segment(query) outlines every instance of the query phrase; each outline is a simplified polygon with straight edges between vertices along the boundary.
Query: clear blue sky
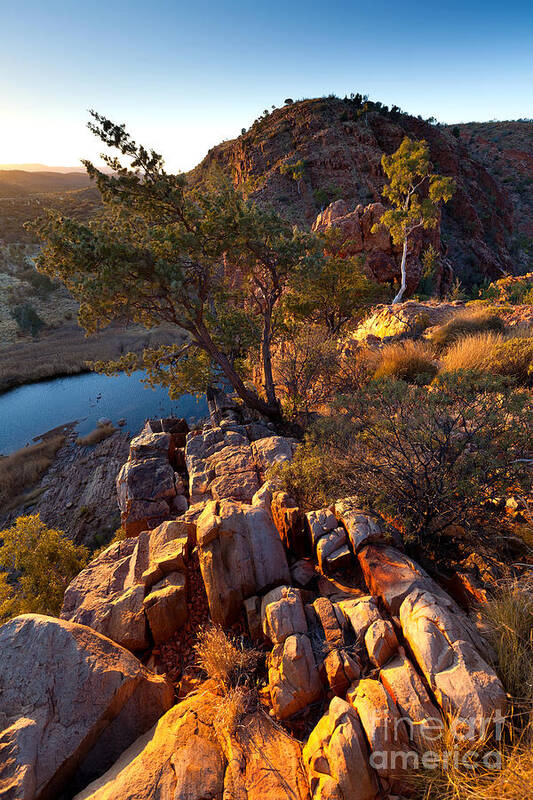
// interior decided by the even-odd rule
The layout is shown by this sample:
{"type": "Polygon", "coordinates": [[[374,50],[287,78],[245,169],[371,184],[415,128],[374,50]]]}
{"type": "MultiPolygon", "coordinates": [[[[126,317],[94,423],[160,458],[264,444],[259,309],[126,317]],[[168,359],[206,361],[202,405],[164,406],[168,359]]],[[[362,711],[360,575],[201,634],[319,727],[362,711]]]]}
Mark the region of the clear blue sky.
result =
{"type": "Polygon", "coordinates": [[[0,0],[0,163],[25,162],[70,165],[100,152],[97,142],[84,128],[91,106],[119,122],[126,122],[136,138],[164,153],[169,168],[186,170],[198,162],[212,145],[235,136],[271,104],[281,105],[284,99],[357,92],[445,122],[533,117],[533,3],[529,0],[481,0],[345,2],[260,0],[214,2],[173,0],[0,0]]]}

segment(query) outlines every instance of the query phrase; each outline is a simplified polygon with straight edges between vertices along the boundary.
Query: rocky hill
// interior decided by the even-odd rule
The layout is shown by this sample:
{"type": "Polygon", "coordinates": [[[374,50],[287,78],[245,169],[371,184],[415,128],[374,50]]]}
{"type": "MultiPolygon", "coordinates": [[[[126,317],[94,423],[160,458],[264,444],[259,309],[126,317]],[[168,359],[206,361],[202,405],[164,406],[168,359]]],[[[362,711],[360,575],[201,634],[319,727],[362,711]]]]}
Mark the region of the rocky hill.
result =
{"type": "Polygon", "coordinates": [[[454,197],[443,210],[440,243],[455,272],[465,284],[479,283],[486,275],[492,278],[514,269],[512,253],[513,203],[508,191],[488,170],[463,139],[453,135],[449,129],[374,103],[363,103],[358,98],[345,100],[329,97],[292,103],[262,116],[236,140],[224,142],[212,149],[190,175],[193,182],[203,180],[216,168],[231,174],[238,185],[246,186],[254,199],[272,205],[296,222],[310,226],[321,211],[333,201],[343,199],[348,210],[380,201],[384,178],[380,162],[382,154],[394,152],[404,136],[428,141],[435,170],[455,178],[457,187],[454,197]]]}
{"type": "Polygon", "coordinates": [[[458,131],[460,140],[468,149],[472,156],[482,162],[489,173],[508,191],[513,207],[514,233],[513,252],[529,269],[533,269],[533,120],[519,120],[498,122],[468,123],[448,127],[453,132],[458,131]]]}

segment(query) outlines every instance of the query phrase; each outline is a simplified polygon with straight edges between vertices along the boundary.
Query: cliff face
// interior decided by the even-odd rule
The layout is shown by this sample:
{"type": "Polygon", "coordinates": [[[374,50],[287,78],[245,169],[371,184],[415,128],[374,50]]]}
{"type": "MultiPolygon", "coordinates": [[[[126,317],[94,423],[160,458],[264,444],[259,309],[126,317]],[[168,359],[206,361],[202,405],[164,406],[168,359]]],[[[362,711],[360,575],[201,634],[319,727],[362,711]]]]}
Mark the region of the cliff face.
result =
{"type": "Polygon", "coordinates": [[[525,268],[533,269],[533,121],[529,120],[476,123],[469,123],[448,127],[452,131],[457,128],[460,140],[468,149],[472,156],[480,161],[497,182],[504,186],[508,193],[513,207],[513,254],[525,268]]]}
{"type": "Polygon", "coordinates": [[[230,172],[237,184],[247,187],[254,199],[272,205],[294,222],[310,226],[319,212],[334,200],[343,199],[350,210],[380,201],[384,180],[381,164],[382,154],[394,152],[404,136],[428,141],[434,166],[437,171],[455,178],[457,187],[454,197],[442,211],[441,244],[457,275],[466,283],[473,283],[485,276],[498,277],[503,270],[512,271],[513,265],[509,247],[513,224],[513,206],[508,193],[470,152],[465,143],[445,127],[436,126],[408,115],[374,110],[363,113],[351,102],[332,97],[302,101],[283,107],[260,119],[238,138],[214,147],[189,176],[193,183],[202,180],[215,168],[230,172]]]}

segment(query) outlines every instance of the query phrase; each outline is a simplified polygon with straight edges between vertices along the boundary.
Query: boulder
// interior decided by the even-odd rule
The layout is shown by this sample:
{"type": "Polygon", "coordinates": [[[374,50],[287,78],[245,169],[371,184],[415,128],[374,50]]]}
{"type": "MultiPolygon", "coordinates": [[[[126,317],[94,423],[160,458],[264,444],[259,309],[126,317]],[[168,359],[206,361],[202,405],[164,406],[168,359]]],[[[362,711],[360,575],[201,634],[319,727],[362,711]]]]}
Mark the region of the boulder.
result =
{"type": "Polygon", "coordinates": [[[313,603],[313,609],[317,616],[326,641],[331,646],[340,646],[343,642],[343,633],[338,621],[333,604],[327,597],[319,597],[313,603]]]}
{"type": "Polygon", "coordinates": [[[311,559],[303,558],[293,564],[290,569],[292,582],[303,588],[307,586],[317,575],[314,564],[311,559]]]}
{"type": "Polygon", "coordinates": [[[236,732],[232,735],[224,737],[224,750],[228,763],[224,787],[224,800],[294,800],[309,800],[309,790],[306,774],[303,766],[301,748],[298,742],[278,725],[262,713],[253,712],[244,716],[241,722],[241,729],[247,733],[243,735],[236,732]]]}
{"type": "Polygon", "coordinates": [[[384,541],[385,533],[383,525],[377,516],[369,514],[361,509],[357,498],[346,498],[335,503],[335,513],[338,520],[345,527],[354,552],[357,553],[360,548],[368,544],[384,541]]]}
{"type": "Polygon", "coordinates": [[[328,507],[320,510],[306,513],[306,520],[313,548],[316,549],[318,542],[321,537],[337,528],[338,523],[336,517],[328,507]]]}
{"type": "Polygon", "coordinates": [[[140,594],[132,587],[125,589],[125,582],[129,571],[130,559],[138,541],[134,537],[113,544],[93,560],[71,581],[65,593],[60,618],[90,627],[128,649],[145,649],[148,645],[146,622],[142,608],[144,592],[141,586],[140,594]]]}
{"type": "Polygon", "coordinates": [[[346,544],[347,538],[346,532],[343,527],[339,527],[321,537],[318,542],[316,548],[316,553],[319,566],[323,572],[327,572],[329,567],[329,559],[333,554],[346,544]]]}
{"type": "Polygon", "coordinates": [[[378,785],[376,776],[369,764],[369,756],[364,734],[357,713],[346,701],[335,696],[330,703],[328,712],[322,717],[311,733],[303,751],[303,756],[313,800],[375,800],[378,794],[378,785]]]}
{"type": "Polygon", "coordinates": [[[377,667],[382,667],[394,654],[398,648],[398,640],[392,623],[388,620],[380,619],[371,623],[366,632],[365,637],[365,645],[371,662],[377,667]]]}
{"type": "Polygon", "coordinates": [[[435,749],[436,731],[440,731],[441,721],[441,714],[431,700],[425,687],[420,677],[403,651],[380,670],[380,679],[389,695],[396,705],[406,725],[410,739],[421,753],[428,749],[435,749]]]}
{"type": "Polygon", "coordinates": [[[268,639],[274,644],[282,644],[289,635],[299,633],[307,633],[307,623],[304,608],[299,590],[285,586],[280,586],[272,590],[264,596],[261,605],[261,616],[263,632],[268,639]]]}
{"type": "Polygon", "coordinates": [[[110,638],[117,643],[133,651],[145,650],[150,644],[149,631],[152,625],[156,626],[151,632],[155,642],[163,641],[162,636],[168,638],[185,622],[187,615],[184,572],[195,529],[194,524],[180,520],[165,522],[153,530],[142,532],[138,537],[119,542],[107,549],[76,576],[67,589],[61,613],[63,619],[84,624],[110,638]],[[156,586],[165,591],[151,596],[150,592],[156,586]],[[165,583],[166,576],[172,576],[170,582],[165,583]]]}
{"type": "Polygon", "coordinates": [[[374,597],[368,595],[358,598],[345,599],[338,602],[337,606],[344,616],[346,622],[352,629],[357,639],[362,642],[368,628],[373,622],[382,618],[374,597]]]}
{"type": "Polygon", "coordinates": [[[130,445],[129,457],[131,461],[136,460],[141,460],[147,458],[155,458],[159,457],[165,460],[169,460],[169,456],[171,444],[171,434],[162,432],[153,432],[145,426],[141,434],[131,440],[130,445]]]}
{"type": "Polygon", "coordinates": [[[43,616],[30,614],[14,618],[0,627],[0,718],[4,729],[0,738],[0,784],[3,796],[26,800],[54,800],[67,787],[100,774],[139,736],[151,727],[173,704],[174,690],[162,677],[152,674],[129,652],[85,626],[43,616]]]}
{"type": "Polygon", "coordinates": [[[362,679],[348,692],[347,699],[357,712],[370,747],[370,764],[378,774],[386,791],[401,793],[406,787],[408,772],[416,765],[417,753],[410,749],[407,730],[396,707],[380,682],[372,679],[362,679]]]}
{"type": "Polygon", "coordinates": [[[167,458],[161,457],[147,457],[137,460],[127,461],[119,471],[116,482],[118,501],[122,516],[123,525],[129,535],[135,535],[145,528],[153,527],[169,515],[168,502],[175,496],[174,471],[167,458]]]}
{"type": "Polygon", "coordinates": [[[244,504],[226,500],[209,502],[198,519],[197,526],[197,538],[200,566],[206,590],[212,621],[225,625],[233,623],[240,613],[243,601],[247,598],[278,585],[290,583],[290,574],[283,546],[270,515],[264,507],[244,504]]]}
{"type": "Polygon", "coordinates": [[[507,705],[506,695],[503,686],[493,669],[481,656],[471,639],[467,616],[450,600],[446,601],[422,589],[415,589],[403,602],[399,612],[403,632],[413,654],[440,706],[452,722],[459,716],[474,737],[494,717],[504,713],[507,705]]]}
{"type": "Polygon", "coordinates": [[[305,515],[290,496],[286,492],[276,491],[272,496],[271,511],[274,523],[283,542],[287,550],[296,557],[299,558],[310,554],[309,542],[306,534],[305,521],[305,515]]]}
{"type": "Polygon", "coordinates": [[[349,655],[345,649],[335,647],[328,652],[323,661],[322,670],[325,674],[325,678],[330,687],[331,691],[338,696],[344,697],[349,686],[360,677],[360,664],[356,659],[349,655]]]}
{"type": "Polygon", "coordinates": [[[269,684],[272,706],[276,715],[280,719],[286,719],[320,698],[322,694],[322,686],[314,656],[309,638],[304,634],[295,634],[287,637],[283,644],[275,645],[269,657],[269,684]]]}
{"type": "Polygon", "coordinates": [[[278,464],[292,459],[297,443],[295,439],[279,436],[271,436],[259,439],[252,442],[251,447],[256,466],[262,476],[264,476],[267,470],[275,464],[278,464]]]}
{"type": "Polygon", "coordinates": [[[136,741],[106,773],[76,796],[75,800],[160,800],[174,798],[181,800],[222,800],[226,760],[213,727],[213,721],[220,698],[215,695],[207,682],[198,691],[170,709],[147,735],[136,741]]]}
{"type": "Polygon", "coordinates": [[[185,576],[179,572],[172,572],[157,583],[153,585],[149,594],[144,598],[143,606],[155,645],[166,641],[186,622],[188,615],[186,592],[186,583],[185,576]]]}

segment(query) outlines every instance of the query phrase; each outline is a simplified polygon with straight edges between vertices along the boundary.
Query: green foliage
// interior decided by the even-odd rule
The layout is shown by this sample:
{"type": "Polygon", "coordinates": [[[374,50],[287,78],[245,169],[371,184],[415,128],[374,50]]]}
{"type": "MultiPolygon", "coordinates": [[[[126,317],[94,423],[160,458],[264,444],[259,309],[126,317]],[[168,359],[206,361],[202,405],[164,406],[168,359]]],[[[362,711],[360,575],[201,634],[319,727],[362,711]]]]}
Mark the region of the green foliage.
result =
{"type": "Polygon", "coordinates": [[[25,333],[29,333],[34,337],[45,327],[45,323],[30,303],[26,302],[15,306],[12,310],[12,315],[19,326],[20,330],[25,333]]]}
{"type": "Polygon", "coordinates": [[[343,495],[358,495],[373,508],[402,520],[410,536],[423,540],[436,536],[451,523],[468,523],[474,513],[481,515],[490,499],[530,484],[527,466],[521,461],[529,448],[533,431],[533,410],[528,393],[510,390],[500,379],[461,373],[437,378],[429,388],[390,379],[373,381],[366,387],[340,399],[338,414],[322,421],[307,437],[291,465],[278,469],[293,494],[316,507],[343,495]]]}
{"type": "Polygon", "coordinates": [[[305,163],[303,159],[299,159],[298,161],[291,163],[285,163],[280,166],[280,174],[284,175],[286,174],[294,180],[299,181],[303,179],[305,175],[305,163]]]}
{"type": "Polygon", "coordinates": [[[302,324],[292,327],[289,335],[285,337],[274,363],[276,380],[282,388],[284,414],[289,418],[295,418],[302,414],[307,414],[332,398],[335,379],[339,368],[339,353],[336,341],[323,328],[302,324]]]}
{"type": "Polygon", "coordinates": [[[344,251],[349,245],[339,228],[329,228],[321,236],[319,240],[324,249],[325,259],[320,262],[315,270],[309,270],[301,275],[300,281],[292,283],[284,301],[284,308],[299,321],[309,320],[325,326],[331,334],[337,333],[350,321],[367,307],[383,298],[383,287],[368,278],[364,271],[364,256],[345,256],[344,251]]]}
{"type": "Polygon", "coordinates": [[[57,616],[60,611],[65,591],[72,578],[87,564],[88,554],[86,547],[74,545],[61,531],[48,528],[36,514],[17,518],[13,526],[0,532],[0,540],[4,541],[0,548],[0,564],[6,572],[0,573],[0,621],[4,621],[19,614],[26,613],[39,613],[57,616]]]}
{"type": "Polygon", "coordinates": [[[452,178],[432,173],[428,144],[423,140],[412,140],[405,136],[400,146],[392,155],[382,155],[382,167],[389,180],[383,191],[383,195],[391,205],[384,213],[379,222],[373,226],[372,231],[376,232],[382,224],[389,230],[395,245],[403,247],[401,270],[402,281],[400,289],[393,301],[395,303],[400,301],[406,288],[406,258],[409,238],[416,229],[432,229],[438,224],[440,204],[451,199],[456,185],[452,178]]]}
{"type": "MultiPolygon", "coordinates": [[[[185,176],[166,173],[161,156],[135,143],[123,127],[93,112],[92,131],[106,144],[131,161],[130,167],[123,167],[118,157],[105,156],[105,162],[114,174],[101,172],[89,162],[84,162],[90,176],[95,179],[107,209],[105,215],[86,224],[52,214],[33,225],[45,244],[37,266],[46,274],[60,279],[80,303],[79,320],[90,334],[114,321],[141,323],[148,329],[162,323],[173,324],[189,335],[185,344],[144,351],[143,363],[151,381],[168,384],[174,394],[188,390],[202,391],[210,381],[227,380],[247,405],[273,417],[280,412],[270,369],[274,310],[290,284],[303,280],[308,270],[315,269],[321,258],[315,235],[299,232],[273,211],[260,209],[240,195],[227,180],[215,175],[210,186],[188,191],[185,176]],[[259,349],[265,401],[246,385],[243,365],[251,351],[259,349]]],[[[113,371],[134,369],[139,361],[130,354],[108,366],[113,371]]]]}
{"type": "Polygon", "coordinates": [[[393,206],[385,212],[379,222],[388,228],[396,245],[403,245],[409,235],[417,228],[431,229],[437,225],[439,218],[439,202],[446,202],[453,196],[454,182],[451,178],[432,173],[428,144],[423,140],[411,140],[405,136],[400,146],[392,155],[382,155],[382,167],[390,182],[383,188],[383,195],[393,206]],[[425,197],[421,194],[422,188],[426,193],[425,197]]]}
{"type": "Polygon", "coordinates": [[[447,294],[447,300],[454,302],[464,302],[467,298],[467,294],[464,289],[459,278],[460,277],[456,277],[453,282],[447,294]]]}
{"type": "Polygon", "coordinates": [[[325,208],[334,201],[342,198],[342,190],[334,184],[330,183],[323,187],[316,188],[313,192],[313,196],[317,205],[321,210],[325,208]]]}
{"type": "Polygon", "coordinates": [[[422,260],[423,269],[421,278],[417,290],[420,295],[428,298],[436,296],[437,277],[441,264],[441,257],[437,250],[431,244],[423,251],[422,260]]]}
{"type": "Polygon", "coordinates": [[[490,373],[514,378],[517,382],[530,385],[533,381],[533,337],[529,337],[515,337],[496,343],[487,356],[483,364],[484,370],[490,373]]]}

